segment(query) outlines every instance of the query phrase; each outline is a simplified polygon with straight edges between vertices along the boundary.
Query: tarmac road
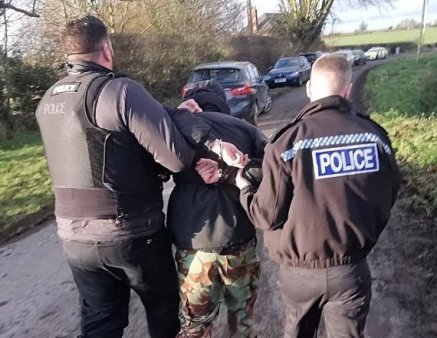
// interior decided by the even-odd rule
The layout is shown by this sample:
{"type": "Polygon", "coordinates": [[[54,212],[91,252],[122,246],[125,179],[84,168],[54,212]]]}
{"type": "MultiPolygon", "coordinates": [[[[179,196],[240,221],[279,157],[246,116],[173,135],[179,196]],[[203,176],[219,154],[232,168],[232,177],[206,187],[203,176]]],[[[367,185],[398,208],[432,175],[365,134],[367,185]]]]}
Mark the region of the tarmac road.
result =
{"type": "MultiPolygon", "coordinates": [[[[278,98],[274,99],[272,109],[269,113],[265,113],[260,116],[258,125],[266,135],[270,136],[276,130],[290,121],[299,111],[303,107],[310,102],[306,95],[306,86],[304,85],[301,87],[289,87],[290,91],[284,95],[283,95],[278,98]]],[[[363,73],[376,66],[390,61],[396,57],[391,56],[384,60],[373,61],[369,61],[366,65],[353,67],[353,87],[362,85],[356,82],[363,73]]],[[[356,110],[361,110],[361,107],[353,102],[353,105],[356,110]]]]}
{"type": "MultiPolygon", "coordinates": [[[[76,290],[69,270],[63,257],[60,242],[56,235],[54,222],[50,221],[45,225],[0,247],[0,337],[35,338],[73,338],[79,334],[79,310],[76,290]]],[[[390,285],[395,277],[405,293],[414,292],[415,285],[414,272],[402,271],[402,264],[395,266],[391,264],[391,258],[397,244],[392,233],[386,230],[371,259],[371,263],[374,277],[374,294],[367,329],[368,336],[374,338],[399,338],[420,337],[415,330],[414,314],[400,304],[390,285]]],[[[262,261],[262,274],[256,310],[260,338],[273,338],[282,336],[284,312],[282,301],[276,287],[277,277],[277,266],[267,258],[260,238],[259,251],[262,261]]],[[[305,87],[291,88],[289,93],[275,100],[271,112],[260,117],[260,127],[268,136],[280,125],[290,120],[308,101],[305,95],[305,87]]],[[[130,323],[125,332],[125,337],[133,338],[148,337],[144,312],[137,297],[133,294],[131,304],[130,323]]],[[[225,311],[221,311],[214,336],[227,338],[225,318],[225,311]]],[[[354,77],[368,67],[384,61],[378,61],[354,69],[354,77]]],[[[171,188],[169,184],[164,192],[167,198],[171,188]]],[[[399,221],[397,215],[392,223],[395,228],[399,221]]]]}

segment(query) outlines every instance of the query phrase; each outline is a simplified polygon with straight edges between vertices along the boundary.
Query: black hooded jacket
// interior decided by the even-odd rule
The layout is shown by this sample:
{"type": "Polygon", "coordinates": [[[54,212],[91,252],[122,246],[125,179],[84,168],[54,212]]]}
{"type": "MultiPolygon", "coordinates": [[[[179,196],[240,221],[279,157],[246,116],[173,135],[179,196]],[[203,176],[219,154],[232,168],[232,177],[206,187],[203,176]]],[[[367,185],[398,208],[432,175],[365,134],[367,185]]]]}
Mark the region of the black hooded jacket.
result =
{"type": "MultiPolygon", "coordinates": [[[[209,185],[205,184],[194,169],[189,169],[173,175],[176,185],[170,197],[167,216],[167,225],[173,236],[174,242],[179,249],[190,249],[219,251],[224,248],[245,243],[255,237],[255,230],[253,225],[249,220],[239,201],[239,189],[233,184],[225,182],[209,185]]],[[[263,158],[266,138],[257,128],[241,120],[221,112],[204,112],[197,114],[204,122],[210,125],[215,135],[223,140],[234,144],[244,153],[248,154],[254,162],[263,158]]],[[[187,96],[196,100],[202,108],[206,108],[202,100],[198,100],[199,95],[207,102],[219,103],[219,99],[226,103],[214,90],[206,88],[197,93],[187,96]]],[[[176,122],[180,130],[185,130],[182,119],[176,122]]],[[[191,121],[185,120],[186,125],[191,121]]]]}
{"type": "Polygon", "coordinates": [[[209,112],[219,112],[230,115],[231,114],[230,109],[226,101],[226,96],[223,88],[217,81],[213,80],[209,80],[205,81],[199,82],[185,94],[184,100],[194,99],[203,110],[209,112]]]}

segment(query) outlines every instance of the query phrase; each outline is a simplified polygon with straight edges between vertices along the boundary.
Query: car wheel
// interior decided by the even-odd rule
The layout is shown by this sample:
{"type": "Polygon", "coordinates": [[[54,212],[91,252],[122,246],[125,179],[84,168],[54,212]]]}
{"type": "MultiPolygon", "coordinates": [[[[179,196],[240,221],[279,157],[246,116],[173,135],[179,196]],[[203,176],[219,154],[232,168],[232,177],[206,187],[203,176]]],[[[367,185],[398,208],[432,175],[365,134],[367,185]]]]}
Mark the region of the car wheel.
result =
{"type": "Polygon", "coordinates": [[[299,75],[298,84],[298,85],[300,88],[303,84],[303,80],[301,75],[299,75]]]}
{"type": "Polygon", "coordinates": [[[272,99],[270,95],[267,95],[267,99],[266,104],[263,110],[264,113],[268,113],[272,108],[272,99]]]}
{"type": "Polygon", "coordinates": [[[257,102],[254,103],[254,104],[252,116],[250,118],[248,122],[256,126],[258,125],[259,110],[257,102]]]}

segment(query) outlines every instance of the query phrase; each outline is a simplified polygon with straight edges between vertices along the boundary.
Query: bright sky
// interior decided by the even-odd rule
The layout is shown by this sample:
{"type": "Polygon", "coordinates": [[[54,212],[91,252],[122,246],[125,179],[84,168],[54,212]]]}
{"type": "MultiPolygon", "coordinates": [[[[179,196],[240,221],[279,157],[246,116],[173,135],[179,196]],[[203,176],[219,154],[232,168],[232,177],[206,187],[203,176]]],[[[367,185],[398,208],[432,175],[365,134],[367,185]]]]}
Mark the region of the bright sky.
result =
{"type": "MultiPolygon", "coordinates": [[[[334,12],[338,20],[334,26],[334,32],[351,32],[358,28],[358,27],[363,20],[368,24],[368,30],[383,29],[395,25],[404,19],[409,19],[414,18],[417,22],[421,22],[422,0],[393,0],[393,5],[389,6],[385,5],[381,7],[376,6],[365,8],[350,8],[345,0],[335,0],[333,8],[334,12]]],[[[252,5],[257,8],[259,15],[266,12],[272,12],[279,11],[279,0],[252,0],[252,5]]],[[[433,22],[437,21],[437,0],[428,0],[427,17],[425,22],[433,22]]],[[[331,33],[333,28],[331,23],[326,24],[325,31],[331,33]]]]}

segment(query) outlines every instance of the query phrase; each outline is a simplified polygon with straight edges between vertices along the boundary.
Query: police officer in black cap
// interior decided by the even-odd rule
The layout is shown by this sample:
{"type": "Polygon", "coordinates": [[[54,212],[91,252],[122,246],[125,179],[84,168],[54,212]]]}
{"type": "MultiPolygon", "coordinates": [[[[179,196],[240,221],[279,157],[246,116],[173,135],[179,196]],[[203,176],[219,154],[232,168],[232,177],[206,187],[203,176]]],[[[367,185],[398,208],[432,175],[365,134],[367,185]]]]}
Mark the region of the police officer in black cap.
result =
{"type": "MultiPolygon", "coordinates": [[[[82,311],[81,329],[83,337],[121,337],[128,322],[128,308],[131,288],[139,295],[146,310],[151,337],[174,337],[181,327],[178,318],[179,298],[177,277],[169,240],[163,226],[164,222],[161,173],[163,167],[175,173],[192,165],[197,153],[212,150],[221,154],[223,159],[235,164],[243,157],[234,146],[213,140],[206,125],[187,110],[179,111],[195,121],[192,128],[198,128],[197,137],[188,144],[175,127],[164,108],[137,82],[113,72],[113,51],[105,25],[95,17],[90,15],[68,22],[61,36],[68,59],[68,76],[59,81],[48,90],[37,108],[36,116],[42,135],[55,197],[55,210],[59,235],[63,242],[64,251],[79,292],[82,311]]],[[[181,105],[195,111],[199,109],[193,100],[181,105]]]]}

